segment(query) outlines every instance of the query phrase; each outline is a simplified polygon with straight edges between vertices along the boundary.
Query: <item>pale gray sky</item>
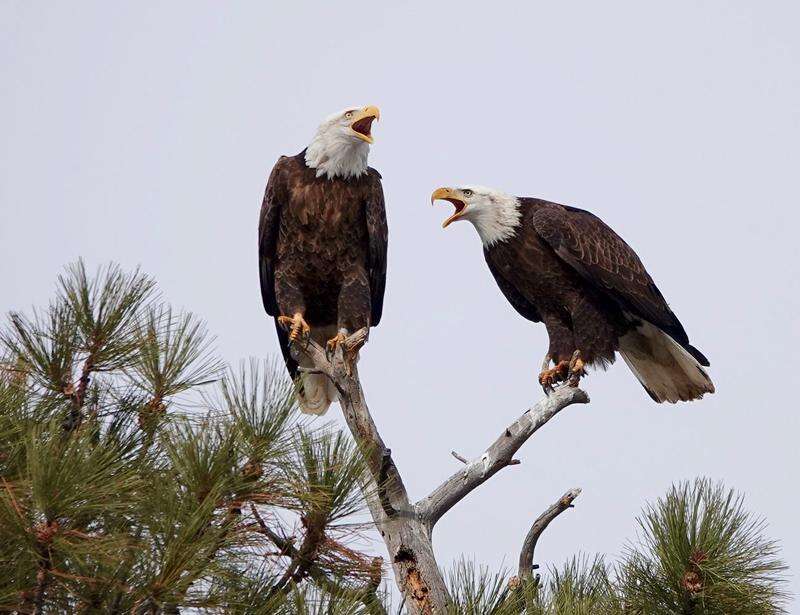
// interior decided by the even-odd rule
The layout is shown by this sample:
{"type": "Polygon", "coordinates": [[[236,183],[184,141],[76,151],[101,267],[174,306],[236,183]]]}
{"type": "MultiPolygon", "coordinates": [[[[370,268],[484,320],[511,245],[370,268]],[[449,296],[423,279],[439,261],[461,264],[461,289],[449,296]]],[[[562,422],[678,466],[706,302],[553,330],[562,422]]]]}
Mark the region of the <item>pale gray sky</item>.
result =
{"type": "MultiPolygon", "coordinates": [[[[800,569],[798,407],[787,387],[797,377],[800,297],[797,258],[800,120],[800,10],[796,3],[731,1],[522,3],[482,2],[309,3],[121,2],[50,3],[4,0],[0,5],[0,259],[3,312],[46,302],[60,267],[82,255],[92,265],[112,260],[153,273],[169,299],[206,317],[226,360],[277,353],[272,325],[263,314],[257,282],[256,225],[265,180],[278,155],[300,152],[323,116],[351,104],[376,104],[383,110],[370,163],[383,173],[390,229],[389,274],[384,317],[362,358],[362,379],[378,424],[414,497],[421,497],[458,467],[449,450],[473,457],[541,393],[534,378],[547,342],[544,327],[526,322],[507,305],[487,270],[476,233],[468,223],[439,228],[449,208],[428,205],[430,191],[441,184],[478,183],[587,208],[600,216],[634,246],[698,346],[709,358],[718,393],[698,404],[654,405],[622,363],[585,381],[593,403],[566,410],[522,449],[522,465],[508,468],[448,514],[435,530],[435,547],[443,566],[463,552],[489,565],[514,562],[531,520],[569,487],[585,489],[574,510],[558,519],[541,539],[537,560],[560,562],[575,551],[620,553],[643,503],[664,493],[673,481],[706,474],[746,493],[748,508],[765,516],[790,565],[800,569]]],[[[795,570],[791,590],[800,591],[795,570]]]]}

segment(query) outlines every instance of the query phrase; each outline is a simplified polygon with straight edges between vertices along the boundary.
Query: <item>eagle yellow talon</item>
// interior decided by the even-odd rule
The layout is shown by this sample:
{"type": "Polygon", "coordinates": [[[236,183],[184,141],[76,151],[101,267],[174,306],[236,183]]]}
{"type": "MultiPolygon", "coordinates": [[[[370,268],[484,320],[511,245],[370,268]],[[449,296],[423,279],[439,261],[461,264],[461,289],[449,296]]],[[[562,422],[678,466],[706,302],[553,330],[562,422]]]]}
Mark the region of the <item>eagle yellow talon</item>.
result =
{"type": "Polygon", "coordinates": [[[560,382],[564,382],[567,378],[570,363],[566,361],[561,361],[556,366],[551,369],[543,369],[539,376],[539,382],[546,394],[548,394],[554,390],[554,385],[560,382]]]}
{"type": "Polygon", "coordinates": [[[580,378],[586,374],[585,365],[582,359],[580,350],[576,350],[572,358],[569,363],[569,368],[567,380],[570,386],[575,387],[579,386],[580,378]]]}
{"type": "Polygon", "coordinates": [[[540,384],[542,387],[545,394],[548,394],[554,390],[554,385],[555,381],[554,376],[554,370],[550,369],[541,372],[538,379],[540,384]]]}
{"type": "Polygon", "coordinates": [[[361,331],[357,332],[353,335],[349,335],[345,332],[340,331],[338,334],[329,340],[326,345],[326,354],[330,361],[340,347],[343,351],[343,357],[346,371],[348,375],[352,373],[352,370],[357,360],[360,349],[366,341],[366,335],[360,335],[361,331]]]}
{"type": "Polygon", "coordinates": [[[310,334],[310,327],[306,322],[301,313],[296,313],[293,317],[285,316],[279,316],[278,321],[289,333],[289,339],[290,343],[296,342],[299,339],[304,338],[308,338],[310,334]]]}
{"type": "Polygon", "coordinates": [[[326,347],[328,354],[334,354],[339,345],[342,344],[346,341],[347,337],[344,333],[340,332],[337,335],[327,341],[326,347]]]}

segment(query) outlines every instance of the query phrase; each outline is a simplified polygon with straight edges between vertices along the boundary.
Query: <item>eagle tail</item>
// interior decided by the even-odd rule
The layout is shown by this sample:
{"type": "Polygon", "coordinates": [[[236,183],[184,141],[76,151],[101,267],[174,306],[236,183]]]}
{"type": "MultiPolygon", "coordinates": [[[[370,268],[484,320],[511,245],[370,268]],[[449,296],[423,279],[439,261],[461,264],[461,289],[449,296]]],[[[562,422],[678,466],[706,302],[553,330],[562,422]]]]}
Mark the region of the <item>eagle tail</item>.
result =
{"type": "MultiPolygon", "coordinates": [[[[316,415],[324,415],[333,402],[338,400],[336,388],[326,376],[319,374],[302,373],[299,368],[313,368],[312,362],[303,355],[299,363],[292,357],[289,346],[289,337],[285,329],[275,320],[275,325],[282,353],[290,376],[294,382],[298,403],[302,413],[316,415]]],[[[329,338],[335,335],[336,327],[312,328],[311,336],[314,341],[324,346],[329,338]]]]}
{"type": "Polygon", "coordinates": [[[706,393],[714,393],[715,386],[701,364],[709,365],[703,354],[692,347],[687,350],[666,333],[651,323],[643,321],[640,325],[620,338],[620,353],[628,366],[653,400],[659,403],[666,402],[689,401],[699,399],[706,393]]]}
{"type": "Polygon", "coordinates": [[[300,378],[297,382],[297,396],[300,409],[304,414],[321,415],[325,414],[332,403],[338,399],[336,391],[329,379],[325,376],[320,374],[302,374],[300,378]]]}

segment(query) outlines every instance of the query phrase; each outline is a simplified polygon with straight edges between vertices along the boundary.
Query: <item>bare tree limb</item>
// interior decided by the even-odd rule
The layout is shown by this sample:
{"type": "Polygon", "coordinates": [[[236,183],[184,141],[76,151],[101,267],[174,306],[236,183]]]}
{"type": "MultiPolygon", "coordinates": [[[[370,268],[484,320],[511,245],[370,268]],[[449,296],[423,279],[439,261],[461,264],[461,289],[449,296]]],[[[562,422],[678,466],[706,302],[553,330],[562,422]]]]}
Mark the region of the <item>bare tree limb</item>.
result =
{"type": "Polygon", "coordinates": [[[330,361],[322,346],[313,341],[292,346],[292,352],[297,359],[302,354],[312,361],[314,368],[328,376],[336,387],[345,420],[356,442],[367,455],[372,485],[363,490],[372,518],[386,545],[398,585],[406,600],[406,606],[412,615],[425,615],[444,613],[448,607],[450,599],[444,580],[436,562],[427,528],[417,515],[396,466],[373,421],[364,397],[356,367],[345,355],[345,350],[350,352],[366,339],[366,330],[358,330],[339,347],[330,361]]]}
{"type": "Polygon", "coordinates": [[[467,459],[455,451],[451,451],[451,455],[458,460],[465,464],[468,464],[469,462],[467,459]]]}
{"type": "Polygon", "coordinates": [[[372,483],[363,490],[374,522],[386,545],[399,589],[402,593],[405,606],[412,615],[431,615],[447,612],[451,601],[444,580],[435,560],[431,539],[431,530],[441,516],[473,490],[502,468],[520,463],[513,456],[528,438],[562,409],[574,403],[588,403],[589,398],[582,390],[565,386],[538,403],[508,427],[480,458],[469,462],[426,498],[415,504],[411,503],[406,488],[387,448],[380,435],[368,409],[355,365],[350,359],[366,338],[367,330],[359,330],[338,347],[333,357],[329,357],[321,346],[313,341],[292,346],[292,353],[297,360],[303,355],[311,361],[315,372],[325,374],[336,387],[345,420],[354,438],[367,457],[372,483]]]}
{"type": "Polygon", "coordinates": [[[537,567],[533,565],[534,551],[539,537],[553,519],[566,510],[572,507],[572,502],[578,497],[581,492],[581,488],[574,488],[564,494],[556,503],[552,505],[535,520],[525,538],[520,554],[518,576],[520,580],[528,581],[533,578],[533,570],[537,567]]]}
{"type": "Polygon", "coordinates": [[[469,462],[465,468],[456,472],[429,495],[415,505],[415,510],[430,532],[439,519],[458,502],[504,467],[515,464],[513,456],[530,437],[565,407],[575,403],[589,403],[589,396],[581,389],[563,385],[553,393],[540,401],[532,408],[527,411],[505,430],[485,451],[480,457],[469,462]]]}

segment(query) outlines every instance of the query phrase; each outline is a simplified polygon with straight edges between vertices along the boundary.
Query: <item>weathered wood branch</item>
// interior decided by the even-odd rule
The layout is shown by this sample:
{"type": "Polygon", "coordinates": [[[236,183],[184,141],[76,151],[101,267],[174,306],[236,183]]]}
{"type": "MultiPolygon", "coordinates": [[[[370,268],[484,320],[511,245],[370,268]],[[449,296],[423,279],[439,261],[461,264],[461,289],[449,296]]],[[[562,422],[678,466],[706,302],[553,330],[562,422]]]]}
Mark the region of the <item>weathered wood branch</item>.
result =
{"type": "Polygon", "coordinates": [[[513,456],[530,437],[565,407],[575,403],[589,403],[589,397],[583,390],[563,385],[553,393],[540,401],[532,408],[528,410],[506,429],[484,452],[481,456],[469,462],[466,466],[455,473],[430,494],[415,505],[415,510],[430,532],[439,519],[458,502],[504,467],[518,463],[513,456]]]}
{"type": "Polygon", "coordinates": [[[426,498],[415,504],[410,501],[406,488],[391,456],[391,451],[384,443],[370,414],[360,383],[356,367],[347,357],[366,340],[368,331],[362,329],[350,336],[331,358],[319,344],[312,341],[292,347],[295,358],[305,355],[314,365],[305,372],[325,374],[336,387],[345,420],[360,448],[367,456],[371,480],[364,493],[372,518],[386,545],[399,589],[402,593],[405,606],[412,615],[444,614],[450,604],[450,597],[435,559],[431,539],[432,528],[441,516],[472,491],[505,466],[520,463],[513,456],[529,437],[564,408],[574,403],[588,403],[589,399],[585,392],[577,388],[563,387],[537,404],[504,430],[500,437],[477,459],[469,462],[426,498]]]}
{"type": "Polygon", "coordinates": [[[554,519],[560,514],[573,506],[572,502],[581,494],[581,488],[574,488],[563,495],[556,503],[552,505],[535,520],[524,540],[520,555],[519,562],[518,576],[520,580],[527,581],[532,579],[535,567],[533,562],[535,547],[540,536],[550,523],[554,519]]]}
{"type": "MultiPolygon", "coordinates": [[[[397,583],[406,600],[406,606],[410,613],[424,615],[443,613],[447,608],[450,599],[443,577],[437,565],[426,526],[417,515],[398,470],[371,417],[359,380],[356,366],[349,363],[341,346],[330,360],[324,349],[313,341],[307,343],[295,345],[291,352],[305,354],[313,363],[315,369],[329,377],[336,387],[345,420],[360,448],[367,454],[372,483],[364,492],[372,518],[386,545],[397,583]]],[[[366,332],[362,330],[357,332],[344,344],[348,349],[366,337],[366,332]]]]}
{"type": "Polygon", "coordinates": [[[469,462],[467,459],[455,451],[451,451],[451,455],[458,460],[465,464],[468,464],[469,462]]]}
{"type": "Polygon", "coordinates": [[[382,454],[381,459],[377,485],[378,493],[384,512],[387,517],[393,517],[398,513],[393,507],[387,493],[387,484],[389,480],[389,469],[392,462],[390,449],[386,449],[382,454]]]}

